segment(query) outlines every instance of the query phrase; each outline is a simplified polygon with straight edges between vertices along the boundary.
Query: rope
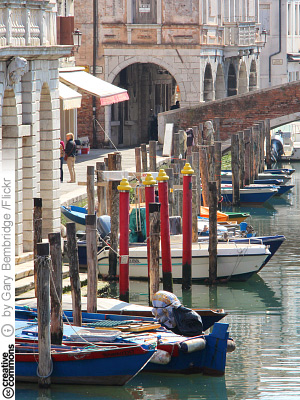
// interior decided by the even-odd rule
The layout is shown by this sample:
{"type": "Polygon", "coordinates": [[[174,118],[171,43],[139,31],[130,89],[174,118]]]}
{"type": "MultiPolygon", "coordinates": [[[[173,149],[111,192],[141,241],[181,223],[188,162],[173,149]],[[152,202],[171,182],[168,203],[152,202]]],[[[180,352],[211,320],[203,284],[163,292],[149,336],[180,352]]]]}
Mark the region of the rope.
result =
{"type": "Polygon", "coordinates": [[[37,371],[36,373],[39,378],[45,379],[49,378],[52,374],[53,370],[53,362],[51,357],[50,359],[51,363],[50,368],[51,366],[49,374],[45,376],[40,375],[39,370],[39,363],[37,367],[37,371]]]}

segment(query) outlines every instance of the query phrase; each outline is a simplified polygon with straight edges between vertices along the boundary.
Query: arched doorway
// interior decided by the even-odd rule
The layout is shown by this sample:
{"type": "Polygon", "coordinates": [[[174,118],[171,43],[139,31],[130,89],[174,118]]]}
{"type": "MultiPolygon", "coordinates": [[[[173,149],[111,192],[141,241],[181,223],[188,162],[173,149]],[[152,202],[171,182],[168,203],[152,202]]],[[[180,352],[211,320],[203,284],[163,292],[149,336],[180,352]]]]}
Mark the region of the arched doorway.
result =
{"type": "Polygon", "coordinates": [[[118,103],[111,106],[111,139],[115,146],[123,145],[128,146],[136,145],[147,142],[150,140],[157,140],[158,131],[157,120],[158,113],[170,110],[171,106],[175,104],[176,100],[180,100],[180,95],[176,81],[170,73],[164,68],[153,63],[134,63],[123,69],[116,77],[112,83],[128,90],[130,100],[122,103],[118,103]]]}
{"type": "Polygon", "coordinates": [[[217,68],[217,71],[215,85],[215,99],[221,99],[226,97],[225,79],[224,74],[223,68],[221,64],[219,64],[217,68]]]}
{"type": "Polygon", "coordinates": [[[229,97],[237,94],[237,83],[235,67],[234,66],[232,62],[229,66],[227,84],[227,96],[229,97]]]}
{"type": "Polygon", "coordinates": [[[203,99],[205,102],[213,100],[213,82],[211,65],[209,64],[207,64],[205,69],[204,80],[204,84],[203,99]]]}
{"type": "Polygon", "coordinates": [[[245,62],[242,62],[239,69],[238,88],[238,94],[242,94],[247,92],[248,91],[248,87],[247,72],[246,66],[245,62]]]}
{"type": "Polygon", "coordinates": [[[257,89],[257,75],[256,64],[255,60],[252,60],[250,69],[249,82],[249,91],[253,91],[257,89]]]}

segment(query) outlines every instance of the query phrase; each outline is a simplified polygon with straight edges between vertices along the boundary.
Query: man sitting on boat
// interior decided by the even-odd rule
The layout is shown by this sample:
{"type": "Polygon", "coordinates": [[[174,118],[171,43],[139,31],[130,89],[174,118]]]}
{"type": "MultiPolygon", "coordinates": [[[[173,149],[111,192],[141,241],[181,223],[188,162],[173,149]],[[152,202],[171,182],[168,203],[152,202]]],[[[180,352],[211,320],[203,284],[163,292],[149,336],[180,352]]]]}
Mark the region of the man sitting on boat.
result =
{"type": "Polygon", "coordinates": [[[190,337],[191,336],[197,336],[202,334],[203,326],[201,316],[191,309],[184,307],[173,293],[161,290],[155,293],[152,300],[153,307],[152,312],[155,317],[159,322],[163,326],[177,334],[190,337]]]}

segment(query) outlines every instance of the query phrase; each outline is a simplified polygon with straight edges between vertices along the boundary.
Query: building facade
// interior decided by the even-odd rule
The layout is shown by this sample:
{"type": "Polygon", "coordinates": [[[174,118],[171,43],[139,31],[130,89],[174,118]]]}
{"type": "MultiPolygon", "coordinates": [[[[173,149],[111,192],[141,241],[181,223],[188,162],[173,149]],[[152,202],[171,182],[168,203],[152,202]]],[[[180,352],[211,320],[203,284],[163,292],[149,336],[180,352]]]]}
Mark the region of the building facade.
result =
{"type": "Polygon", "coordinates": [[[96,75],[129,91],[130,100],[121,104],[105,108],[105,123],[106,137],[110,138],[116,146],[127,145],[136,145],[157,138],[156,122],[158,113],[166,111],[179,100],[181,108],[257,89],[259,85],[259,58],[262,42],[259,26],[259,0],[186,0],[116,0],[112,1],[100,0],[87,3],[82,0],[75,0],[75,24],[83,33],[82,45],[76,58],[77,65],[83,65],[93,69],[96,61],[96,75]]]}
{"type": "Polygon", "coordinates": [[[282,84],[300,79],[300,68],[299,64],[300,60],[300,0],[278,0],[274,1],[268,0],[260,0],[260,19],[261,29],[265,29],[267,34],[267,41],[265,47],[262,48],[261,57],[263,61],[261,67],[261,88],[282,84]]]}
{"type": "Polygon", "coordinates": [[[60,230],[60,197],[59,193],[60,177],[59,143],[60,131],[59,123],[60,119],[59,81],[58,74],[59,58],[66,56],[70,53],[71,47],[56,45],[56,25],[57,5],[55,0],[33,0],[29,1],[17,0],[9,0],[0,3],[0,146],[2,161],[5,162],[6,150],[10,150],[15,160],[15,248],[16,256],[33,249],[33,198],[38,197],[42,198],[43,204],[43,235],[60,230]]]}

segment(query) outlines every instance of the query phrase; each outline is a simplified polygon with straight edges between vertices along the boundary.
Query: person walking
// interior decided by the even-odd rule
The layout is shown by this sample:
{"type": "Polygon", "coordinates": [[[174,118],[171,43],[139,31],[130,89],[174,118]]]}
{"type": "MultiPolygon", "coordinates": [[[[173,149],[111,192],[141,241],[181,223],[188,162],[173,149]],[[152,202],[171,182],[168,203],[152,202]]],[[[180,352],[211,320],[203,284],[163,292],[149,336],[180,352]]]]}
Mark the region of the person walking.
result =
{"type": "Polygon", "coordinates": [[[63,164],[65,152],[65,147],[64,143],[60,138],[60,179],[62,183],[63,181],[63,164]]]}
{"type": "Polygon", "coordinates": [[[70,132],[66,134],[67,144],[66,142],[65,154],[65,158],[64,158],[67,162],[68,167],[70,175],[70,181],[67,182],[70,183],[75,183],[76,181],[75,167],[76,145],[74,141],[74,137],[73,133],[70,132]]]}

